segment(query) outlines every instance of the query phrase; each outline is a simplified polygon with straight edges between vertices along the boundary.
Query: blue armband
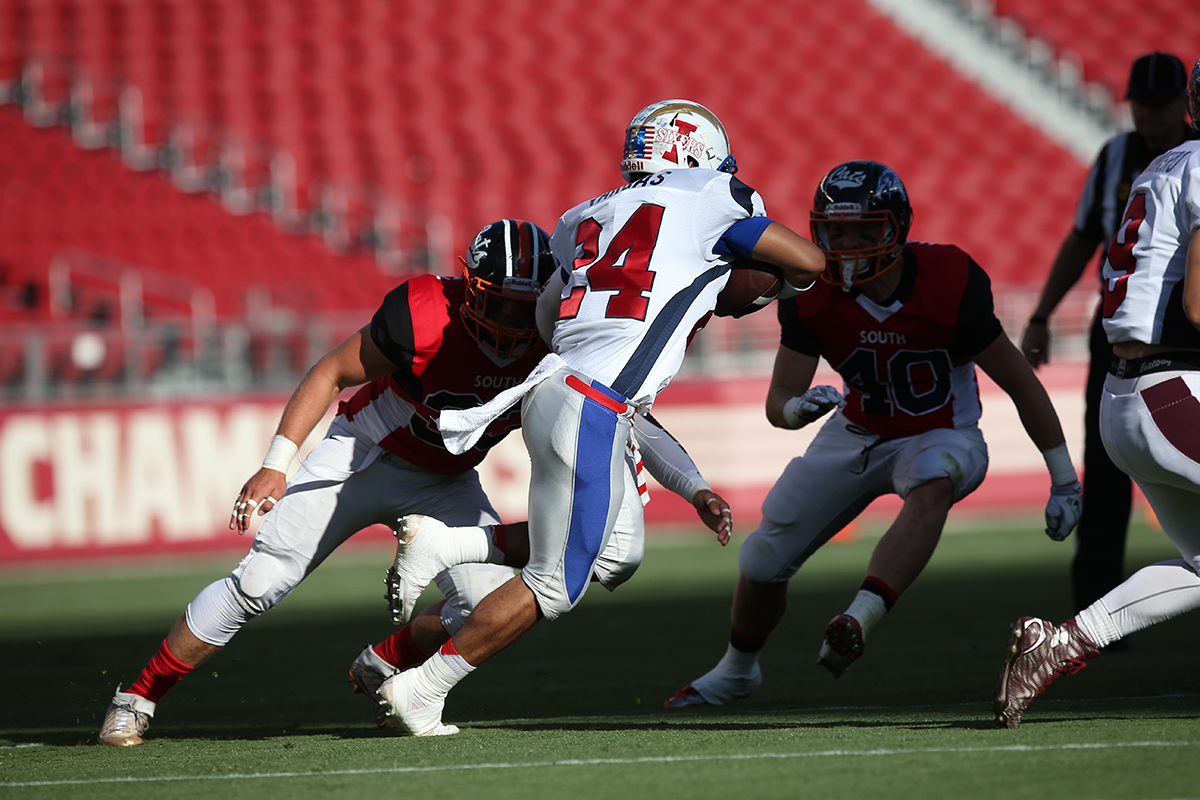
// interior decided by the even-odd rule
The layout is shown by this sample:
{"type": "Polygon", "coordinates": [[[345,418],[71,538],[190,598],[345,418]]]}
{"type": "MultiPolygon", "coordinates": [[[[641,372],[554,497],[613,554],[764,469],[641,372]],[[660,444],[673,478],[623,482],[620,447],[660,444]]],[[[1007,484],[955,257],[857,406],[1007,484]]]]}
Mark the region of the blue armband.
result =
{"type": "Polygon", "coordinates": [[[764,216],[756,216],[739,220],[728,227],[714,247],[714,252],[718,255],[728,255],[741,258],[752,258],[752,251],[766,228],[771,224],[772,220],[764,216]]]}

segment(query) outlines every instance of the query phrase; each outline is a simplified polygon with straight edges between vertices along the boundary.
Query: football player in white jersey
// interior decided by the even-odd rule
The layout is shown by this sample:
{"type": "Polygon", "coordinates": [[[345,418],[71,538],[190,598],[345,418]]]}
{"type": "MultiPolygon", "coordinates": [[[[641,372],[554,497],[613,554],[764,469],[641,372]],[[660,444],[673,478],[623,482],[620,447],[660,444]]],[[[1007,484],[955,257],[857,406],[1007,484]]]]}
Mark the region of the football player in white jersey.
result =
{"type": "MultiPolygon", "coordinates": [[[[1105,646],[1133,632],[1200,606],[1200,235],[1200,141],[1191,140],[1154,159],[1134,182],[1121,224],[1106,254],[1103,324],[1114,353],[1100,406],[1101,437],[1112,460],[1135,480],[1181,557],[1144,568],[1059,627],[1036,617],[1023,617],[1013,625],[1006,662],[998,684],[994,708],[999,727],[1017,727],[1026,708],[1057,676],[1077,672],[1105,646]]],[[[1200,132],[1200,60],[1196,61],[1188,82],[1188,103],[1193,127],[1200,132]]]]}
{"type": "MultiPolygon", "coordinates": [[[[642,109],[628,125],[621,169],[626,185],[576,206],[562,216],[550,240],[561,267],[538,303],[539,327],[554,349],[523,386],[490,408],[442,415],[438,421],[449,449],[470,446],[472,431],[509,403],[522,402],[522,430],[532,463],[529,509],[530,559],[522,574],[483,599],[456,635],[423,665],[388,679],[379,690],[405,728],[414,735],[455,733],[458,729],[440,721],[445,697],[457,682],[544,617],[552,619],[570,610],[583,596],[597,556],[605,550],[626,488],[627,450],[633,413],[647,410],[678,371],[688,340],[711,316],[733,257],[750,257],[781,267],[786,286],[781,296],[808,288],[824,269],[824,256],[810,241],[766,217],[761,197],[737,178],[725,128],[711,111],[688,100],[665,100],[642,109]]],[[[489,560],[486,528],[448,528],[427,517],[409,517],[400,525],[396,563],[408,609],[434,574],[456,562],[489,560]]]]}
{"type": "MultiPolygon", "coordinates": [[[[249,553],[231,574],[204,588],[189,605],[132,686],[117,691],[105,717],[98,742],[116,746],[140,745],[159,701],[181,679],[228,644],[248,620],[275,606],[346,539],[374,523],[393,524],[402,515],[423,511],[459,525],[488,525],[501,564],[466,564],[441,572],[435,579],[446,599],[430,605],[413,623],[360,653],[349,668],[352,684],[372,701],[380,728],[398,724],[380,708],[378,688],[389,675],[422,662],[455,632],[481,597],[512,578],[528,558],[526,524],[501,525],[474,468],[491,448],[521,423],[517,411],[494,420],[474,448],[453,455],[445,449],[434,422],[441,408],[484,402],[522,379],[548,353],[533,316],[536,296],[557,267],[545,231],[523,220],[500,220],[481,229],[468,250],[462,277],[417,276],[390,292],[370,323],[321,359],[292,394],[262,468],[242,486],[229,525],[244,534],[254,513],[264,517],[249,553]],[[366,382],[350,399],[342,402],[327,434],[288,482],[284,477],[297,451],[343,388],[366,382]]],[[[634,423],[645,439],[646,468],[665,486],[689,500],[721,540],[728,541],[728,505],[712,491],[678,443],[650,419],[640,414],[634,423]]],[[[641,506],[635,484],[609,545],[593,573],[606,588],[614,588],[634,572],[642,554],[641,506]]]]}

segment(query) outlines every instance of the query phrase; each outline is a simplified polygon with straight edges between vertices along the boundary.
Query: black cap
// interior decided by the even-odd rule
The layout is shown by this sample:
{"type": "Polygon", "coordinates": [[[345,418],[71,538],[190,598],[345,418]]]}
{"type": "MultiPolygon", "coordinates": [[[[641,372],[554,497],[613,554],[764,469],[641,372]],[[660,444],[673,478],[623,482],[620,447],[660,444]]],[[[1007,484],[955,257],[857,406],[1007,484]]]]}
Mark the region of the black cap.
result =
{"type": "Polygon", "coordinates": [[[1187,71],[1179,58],[1171,54],[1159,52],[1155,52],[1139,57],[1132,66],[1125,99],[1161,103],[1173,101],[1184,93],[1187,83],[1187,71]]]}

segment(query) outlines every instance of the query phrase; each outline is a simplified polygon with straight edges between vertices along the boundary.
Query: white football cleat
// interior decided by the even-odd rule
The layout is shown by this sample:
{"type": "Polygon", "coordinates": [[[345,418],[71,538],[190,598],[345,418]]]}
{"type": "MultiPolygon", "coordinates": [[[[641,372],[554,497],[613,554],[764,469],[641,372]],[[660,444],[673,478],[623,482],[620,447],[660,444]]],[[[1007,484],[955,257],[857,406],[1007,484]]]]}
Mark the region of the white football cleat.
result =
{"type": "Polygon", "coordinates": [[[379,694],[387,705],[389,716],[398,721],[405,731],[414,736],[436,736],[458,734],[458,726],[442,724],[441,717],[444,706],[444,695],[439,699],[435,699],[437,692],[422,693],[418,688],[423,683],[417,667],[396,674],[385,680],[379,689],[379,694]]]}
{"type": "Polygon", "coordinates": [[[762,685],[761,669],[756,660],[750,675],[738,675],[715,668],[678,691],[663,704],[665,709],[674,709],[705,705],[726,705],[749,696],[762,685]]]}
{"type": "Polygon", "coordinates": [[[393,532],[397,539],[397,549],[393,565],[387,575],[387,597],[394,624],[406,625],[411,619],[416,604],[424,590],[439,573],[453,565],[449,563],[442,557],[439,539],[447,536],[448,527],[438,520],[431,517],[419,515],[408,515],[399,520],[393,532]]]}
{"type": "Polygon", "coordinates": [[[100,745],[119,746],[131,746],[143,744],[142,734],[147,730],[157,704],[136,694],[121,692],[119,686],[106,713],[98,741],[100,745]]]}
{"type": "Polygon", "coordinates": [[[373,705],[376,723],[379,728],[392,729],[401,727],[399,720],[389,715],[387,702],[379,695],[379,688],[388,677],[397,674],[399,670],[375,653],[373,646],[368,645],[351,664],[349,670],[349,680],[354,686],[355,693],[364,693],[373,705]]]}

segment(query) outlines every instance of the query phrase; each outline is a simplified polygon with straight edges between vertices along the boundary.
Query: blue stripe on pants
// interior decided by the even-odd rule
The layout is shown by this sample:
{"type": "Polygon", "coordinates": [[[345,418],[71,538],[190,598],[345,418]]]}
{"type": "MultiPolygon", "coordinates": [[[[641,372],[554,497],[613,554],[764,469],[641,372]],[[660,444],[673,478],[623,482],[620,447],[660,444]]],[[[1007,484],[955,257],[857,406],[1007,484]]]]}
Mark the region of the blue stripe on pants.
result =
{"type": "Polygon", "coordinates": [[[600,552],[607,523],[612,489],[611,482],[611,466],[618,417],[614,412],[585,397],[581,408],[579,432],[576,444],[576,460],[570,525],[564,557],[564,581],[569,601],[574,604],[583,592],[590,578],[594,564],[600,552]]]}

